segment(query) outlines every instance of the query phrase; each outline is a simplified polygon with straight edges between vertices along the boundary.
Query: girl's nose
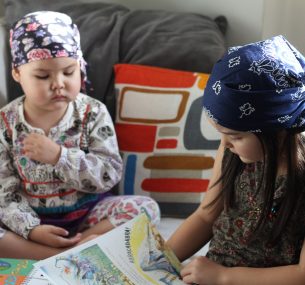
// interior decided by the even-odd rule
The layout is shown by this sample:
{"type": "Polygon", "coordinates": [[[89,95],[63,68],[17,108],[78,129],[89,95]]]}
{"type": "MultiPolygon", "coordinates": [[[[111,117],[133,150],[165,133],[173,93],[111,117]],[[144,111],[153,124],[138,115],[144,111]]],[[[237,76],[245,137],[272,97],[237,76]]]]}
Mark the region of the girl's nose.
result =
{"type": "Polygon", "coordinates": [[[229,140],[225,135],[222,135],[221,140],[221,144],[226,148],[232,148],[233,145],[232,144],[229,140]]]}
{"type": "Polygon", "coordinates": [[[51,85],[51,89],[54,91],[55,90],[60,90],[64,88],[64,83],[60,76],[56,76],[53,80],[51,85]]]}

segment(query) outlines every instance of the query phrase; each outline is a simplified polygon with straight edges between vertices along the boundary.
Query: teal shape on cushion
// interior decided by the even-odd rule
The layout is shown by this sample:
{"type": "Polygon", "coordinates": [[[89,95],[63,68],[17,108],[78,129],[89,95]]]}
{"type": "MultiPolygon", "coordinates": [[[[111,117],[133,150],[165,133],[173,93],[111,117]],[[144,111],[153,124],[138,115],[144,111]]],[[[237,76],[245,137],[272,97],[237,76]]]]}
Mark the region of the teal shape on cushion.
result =
{"type": "Polygon", "coordinates": [[[124,194],[127,195],[132,195],[134,194],[134,190],[135,178],[136,170],[137,156],[135,155],[129,155],[127,158],[125,170],[124,185],[124,194]]]}

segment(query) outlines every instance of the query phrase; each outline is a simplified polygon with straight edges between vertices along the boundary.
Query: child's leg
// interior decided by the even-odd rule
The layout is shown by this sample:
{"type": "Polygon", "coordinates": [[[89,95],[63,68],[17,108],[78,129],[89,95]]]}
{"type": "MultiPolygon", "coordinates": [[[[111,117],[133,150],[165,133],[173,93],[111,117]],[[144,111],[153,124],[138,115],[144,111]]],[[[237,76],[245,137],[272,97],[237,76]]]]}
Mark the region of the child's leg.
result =
{"type": "Polygon", "coordinates": [[[98,234],[102,234],[112,229],[117,226],[122,224],[132,219],[140,214],[144,212],[149,216],[153,224],[158,224],[160,220],[160,210],[158,204],[154,200],[149,197],[132,195],[128,196],[114,196],[106,197],[101,201],[93,208],[85,222],[84,227],[89,228],[83,232],[83,236],[86,237],[89,235],[98,234]]]}
{"type": "Polygon", "coordinates": [[[59,253],[65,249],[53,248],[46,246],[27,240],[12,232],[6,231],[0,240],[0,257],[7,258],[18,258],[33,259],[38,260],[46,258],[59,253]]]}

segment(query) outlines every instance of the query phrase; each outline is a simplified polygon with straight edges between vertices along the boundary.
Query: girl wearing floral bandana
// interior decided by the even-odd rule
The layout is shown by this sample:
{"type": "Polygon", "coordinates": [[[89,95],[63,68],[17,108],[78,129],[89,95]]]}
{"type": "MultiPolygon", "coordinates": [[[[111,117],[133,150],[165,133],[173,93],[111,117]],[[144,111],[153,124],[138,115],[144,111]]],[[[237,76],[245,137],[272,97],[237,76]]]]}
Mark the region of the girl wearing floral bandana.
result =
{"type": "Polygon", "coordinates": [[[180,259],[185,260],[210,241],[207,256],[196,256],[182,269],[181,276],[186,284],[215,285],[229,284],[238,285],[256,285],[305,284],[305,139],[304,135],[305,125],[305,59],[283,36],[277,36],[267,40],[238,47],[231,48],[214,66],[203,96],[203,108],[211,124],[221,133],[221,140],[208,190],[204,199],[198,209],[177,229],[168,242],[180,259]]]}
{"type": "Polygon", "coordinates": [[[86,64],[82,55],[78,29],[69,16],[61,13],[46,11],[41,11],[26,15],[15,24],[11,30],[10,40],[12,59],[12,76],[21,86],[25,95],[18,98],[0,110],[0,154],[1,158],[0,173],[0,249],[1,257],[11,257],[41,259],[57,253],[95,236],[106,232],[145,211],[154,223],[158,223],[160,214],[157,203],[148,197],[134,196],[113,196],[108,192],[121,179],[122,165],[112,120],[104,104],[79,92],[86,88],[86,64]]]}

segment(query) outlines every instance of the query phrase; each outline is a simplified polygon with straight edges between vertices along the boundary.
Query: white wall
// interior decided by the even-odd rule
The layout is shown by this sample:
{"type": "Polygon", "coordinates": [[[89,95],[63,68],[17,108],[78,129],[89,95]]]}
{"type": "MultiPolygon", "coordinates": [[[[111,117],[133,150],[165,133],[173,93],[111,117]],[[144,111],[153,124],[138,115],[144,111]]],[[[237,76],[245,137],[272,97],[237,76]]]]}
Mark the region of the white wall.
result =
{"type": "Polygon", "coordinates": [[[283,19],[283,34],[286,35],[289,40],[305,55],[305,15],[304,17],[305,11],[305,0],[285,0],[286,4],[284,8],[288,12],[286,13],[287,17],[283,19]]]}
{"type": "Polygon", "coordinates": [[[305,38],[304,34],[305,26],[305,19],[304,15],[305,11],[305,0],[265,0],[264,7],[264,20],[262,34],[262,39],[268,38],[273,35],[281,34],[285,36],[295,47],[305,55],[305,38]]]}

